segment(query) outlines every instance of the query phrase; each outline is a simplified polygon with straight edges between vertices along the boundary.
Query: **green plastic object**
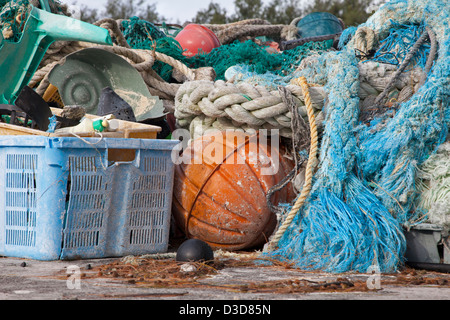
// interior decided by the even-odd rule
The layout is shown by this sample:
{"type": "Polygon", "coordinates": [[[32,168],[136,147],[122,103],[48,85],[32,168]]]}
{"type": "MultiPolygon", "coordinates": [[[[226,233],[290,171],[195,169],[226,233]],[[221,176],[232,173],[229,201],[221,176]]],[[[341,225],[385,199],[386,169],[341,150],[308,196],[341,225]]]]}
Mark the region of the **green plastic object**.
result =
{"type": "Polygon", "coordinates": [[[343,31],[343,26],[339,19],[331,13],[325,12],[313,12],[315,13],[308,14],[297,23],[298,33],[301,38],[306,38],[337,34],[343,31]]]}
{"type": "Polygon", "coordinates": [[[78,20],[61,15],[53,14],[35,7],[31,7],[30,13],[24,28],[22,36],[19,42],[12,42],[6,41],[0,32],[0,103],[7,104],[14,104],[21,91],[29,82],[32,78],[50,45],[55,41],[81,41],[109,45],[113,45],[112,40],[107,30],[78,20]]]}
{"type": "Polygon", "coordinates": [[[89,48],[78,51],[67,56],[57,65],[53,69],[49,74],[49,80],[51,84],[58,88],[58,91],[64,105],[76,105],[84,107],[87,113],[92,114],[97,114],[101,96],[104,89],[109,87],[118,95],[130,105],[138,122],[150,119],[162,118],[165,115],[162,101],[157,97],[151,95],[141,75],[133,66],[120,56],[102,49],[94,48],[89,48]]]}
{"type": "Polygon", "coordinates": [[[48,12],[51,12],[51,10],[48,0],[41,0],[39,1],[42,9],[48,12]]]}

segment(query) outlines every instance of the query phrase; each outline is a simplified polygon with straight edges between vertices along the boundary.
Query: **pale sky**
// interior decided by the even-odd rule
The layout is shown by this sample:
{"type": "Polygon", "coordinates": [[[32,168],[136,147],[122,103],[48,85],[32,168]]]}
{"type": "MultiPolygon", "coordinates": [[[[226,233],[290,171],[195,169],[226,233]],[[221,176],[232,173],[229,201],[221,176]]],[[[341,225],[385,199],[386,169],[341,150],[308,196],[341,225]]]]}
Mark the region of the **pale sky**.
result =
{"type": "MultiPolygon", "coordinates": [[[[146,3],[151,4],[156,3],[157,12],[168,20],[167,22],[174,22],[178,19],[182,23],[192,19],[200,9],[206,9],[211,1],[212,0],[146,0],[146,3]]],[[[91,8],[96,8],[100,10],[108,0],[62,0],[63,3],[72,4],[76,2],[80,5],[86,5],[91,8]]],[[[214,0],[214,2],[219,3],[221,7],[227,9],[228,16],[229,15],[234,13],[234,0],[214,0]]],[[[265,4],[269,2],[269,0],[264,0],[265,4]]]]}

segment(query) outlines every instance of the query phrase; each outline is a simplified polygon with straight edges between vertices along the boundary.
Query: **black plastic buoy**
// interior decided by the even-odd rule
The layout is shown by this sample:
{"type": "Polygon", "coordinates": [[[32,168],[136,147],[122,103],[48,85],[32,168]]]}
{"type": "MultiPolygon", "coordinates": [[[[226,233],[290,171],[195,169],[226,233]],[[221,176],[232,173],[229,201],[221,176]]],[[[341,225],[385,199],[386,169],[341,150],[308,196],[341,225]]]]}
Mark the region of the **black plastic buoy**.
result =
{"type": "Polygon", "coordinates": [[[189,239],[180,245],[177,251],[176,260],[180,262],[189,262],[210,261],[214,260],[214,254],[212,248],[205,242],[201,240],[197,239],[189,239]]]}

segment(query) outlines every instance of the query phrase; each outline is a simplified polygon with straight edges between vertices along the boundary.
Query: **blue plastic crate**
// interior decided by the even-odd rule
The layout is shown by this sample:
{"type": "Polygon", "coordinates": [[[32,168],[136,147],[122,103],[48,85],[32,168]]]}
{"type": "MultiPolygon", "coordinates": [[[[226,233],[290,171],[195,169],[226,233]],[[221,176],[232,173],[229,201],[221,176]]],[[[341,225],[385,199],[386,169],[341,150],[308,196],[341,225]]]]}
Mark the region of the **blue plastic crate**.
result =
{"type": "Polygon", "coordinates": [[[68,138],[51,138],[35,136],[1,136],[0,141],[0,255],[43,260],[101,258],[166,252],[168,248],[173,184],[174,165],[170,157],[177,141],[162,140],[93,138],[88,139],[68,138]],[[110,158],[111,150],[132,153],[134,160],[122,161],[110,158]]]}

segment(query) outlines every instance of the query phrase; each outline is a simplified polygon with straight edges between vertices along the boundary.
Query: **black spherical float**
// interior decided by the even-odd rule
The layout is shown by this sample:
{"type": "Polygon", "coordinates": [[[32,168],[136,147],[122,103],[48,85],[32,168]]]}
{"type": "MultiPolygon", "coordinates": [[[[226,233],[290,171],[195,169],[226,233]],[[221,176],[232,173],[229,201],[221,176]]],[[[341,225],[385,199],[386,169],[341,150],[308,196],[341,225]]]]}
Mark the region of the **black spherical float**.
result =
{"type": "Polygon", "coordinates": [[[191,262],[210,261],[214,260],[214,254],[212,248],[205,242],[201,240],[197,239],[189,239],[181,244],[177,251],[176,260],[180,262],[191,262]]]}

